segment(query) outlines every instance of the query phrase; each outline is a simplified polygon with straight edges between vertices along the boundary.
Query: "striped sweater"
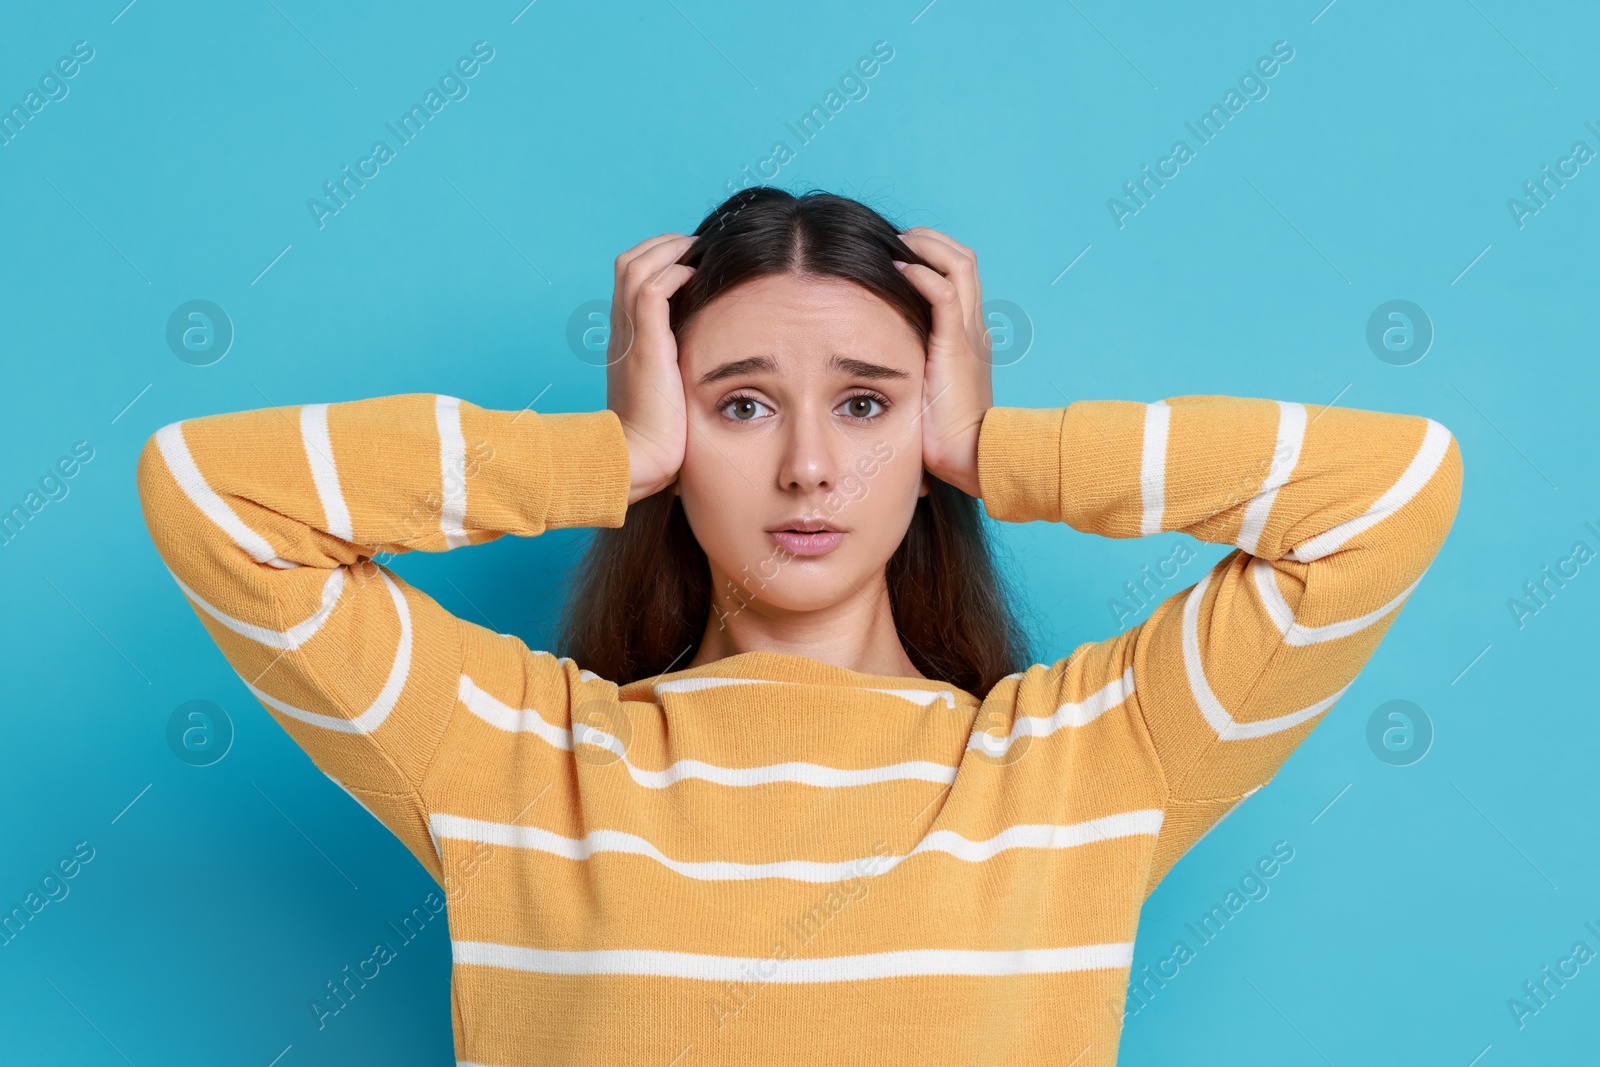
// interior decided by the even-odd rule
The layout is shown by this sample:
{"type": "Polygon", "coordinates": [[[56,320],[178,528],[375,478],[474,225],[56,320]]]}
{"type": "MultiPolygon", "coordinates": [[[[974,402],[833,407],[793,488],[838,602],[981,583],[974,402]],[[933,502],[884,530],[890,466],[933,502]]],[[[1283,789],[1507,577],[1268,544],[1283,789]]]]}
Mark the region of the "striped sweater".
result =
{"type": "Polygon", "coordinates": [[[1453,435],[1428,417],[1213,395],[988,410],[979,435],[979,480],[986,513],[999,521],[1051,521],[1118,539],[1176,531],[1235,549],[1136,626],[969,694],[940,680],[867,674],[799,655],[758,650],[620,685],[564,658],[454,616],[373,558],[414,550],[434,552],[557,528],[622,526],[630,487],[629,454],[615,413],[505,413],[443,395],[411,394],[206,416],[165,425],[144,444],[136,479],[158,554],[246,687],[321,769],[401,839],[444,890],[452,955],[452,1022],[458,1063],[496,1066],[562,1064],[1114,1064],[1140,905],[1177,859],[1242,800],[1261,787],[1349,687],[1440,548],[1457,510],[1463,464],[1453,435]]]}

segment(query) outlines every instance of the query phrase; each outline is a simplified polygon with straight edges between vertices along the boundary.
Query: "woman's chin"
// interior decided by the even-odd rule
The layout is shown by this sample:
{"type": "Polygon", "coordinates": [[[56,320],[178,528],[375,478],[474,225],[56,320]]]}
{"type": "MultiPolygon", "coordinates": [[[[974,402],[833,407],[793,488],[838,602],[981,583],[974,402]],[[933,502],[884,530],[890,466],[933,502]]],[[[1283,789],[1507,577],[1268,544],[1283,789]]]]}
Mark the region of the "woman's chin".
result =
{"type": "Polygon", "coordinates": [[[785,573],[777,581],[768,581],[764,587],[754,582],[740,592],[749,606],[744,610],[754,610],[764,614],[784,616],[801,616],[830,610],[857,597],[869,586],[866,578],[846,580],[839,569],[827,565],[825,558],[808,564],[806,569],[814,573],[809,575],[795,571],[798,560],[785,569],[785,573]]]}

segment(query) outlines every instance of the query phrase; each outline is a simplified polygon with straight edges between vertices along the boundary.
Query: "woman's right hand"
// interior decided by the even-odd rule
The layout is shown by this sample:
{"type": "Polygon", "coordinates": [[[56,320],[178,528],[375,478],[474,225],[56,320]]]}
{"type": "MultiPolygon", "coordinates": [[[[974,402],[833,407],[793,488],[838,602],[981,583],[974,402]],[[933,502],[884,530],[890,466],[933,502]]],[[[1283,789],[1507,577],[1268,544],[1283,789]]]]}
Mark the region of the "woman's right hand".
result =
{"type": "Polygon", "coordinates": [[[670,327],[668,298],[695,272],[693,267],[676,263],[696,238],[670,232],[647,239],[617,257],[607,356],[607,407],[618,415],[627,441],[631,475],[629,505],[672,484],[682,467],[687,441],[686,396],[679,367],[676,339],[670,327]]]}

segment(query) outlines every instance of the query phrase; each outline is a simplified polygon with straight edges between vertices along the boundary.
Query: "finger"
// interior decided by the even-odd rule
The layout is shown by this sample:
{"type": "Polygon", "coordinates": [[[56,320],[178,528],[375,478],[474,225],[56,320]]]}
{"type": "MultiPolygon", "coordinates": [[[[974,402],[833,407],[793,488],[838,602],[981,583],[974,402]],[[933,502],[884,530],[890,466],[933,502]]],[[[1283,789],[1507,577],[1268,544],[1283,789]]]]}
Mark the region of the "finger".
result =
{"type": "Polygon", "coordinates": [[[687,236],[676,232],[668,232],[656,235],[640,242],[620,255],[618,259],[629,259],[651,247],[673,239],[687,236]]]}
{"type": "Polygon", "coordinates": [[[689,235],[663,235],[661,239],[648,242],[642,250],[624,260],[620,256],[618,261],[621,274],[625,277],[647,276],[664,265],[681,257],[684,251],[696,241],[696,237],[689,235]]]}
{"type": "Polygon", "coordinates": [[[661,265],[663,257],[668,261],[678,258],[686,247],[696,240],[695,236],[673,233],[655,236],[637,245],[618,256],[615,261],[615,277],[619,282],[628,277],[628,271],[637,263],[642,263],[641,270],[647,265],[651,273],[661,265]]]}
{"type": "Polygon", "coordinates": [[[669,263],[631,289],[632,304],[623,304],[625,329],[623,353],[616,358],[627,354],[641,338],[648,344],[670,336],[670,314],[668,298],[695,273],[696,268],[685,264],[669,263]]]}
{"type": "Polygon", "coordinates": [[[614,261],[614,266],[616,277],[621,279],[623,270],[629,262],[650,248],[681,235],[668,233],[654,236],[641,242],[619,254],[614,261]]]}
{"type": "Polygon", "coordinates": [[[975,261],[977,257],[974,251],[943,232],[924,226],[916,226],[908,229],[905,233],[918,233],[940,239],[975,261]]]}
{"type": "Polygon", "coordinates": [[[962,336],[964,328],[963,310],[959,288],[955,281],[936,270],[922,264],[908,263],[901,271],[928,301],[932,310],[934,336],[957,338],[962,336]]]}
{"type": "Polygon", "coordinates": [[[641,321],[667,328],[667,299],[694,274],[696,268],[685,264],[669,263],[641,282],[637,290],[637,304],[641,310],[641,321]],[[648,303],[648,311],[643,310],[648,303]]]}
{"type": "Polygon", "coordinates": [[[658,303],[665,308],[666,301],[695,271],[695,267],[679,263],[674,260],[654,265],[643,260],[638,261],[641,265],[630,269],[625,289],[629,305],[637,310],[647,304],[653,305],[658,303]]]}
{"type": "Polygon", "coordinates": [[[972,316],[981,305],[981,288],[974,259],[939,238],[923,234],[907,233],[901,237],[910,248],[956,284],[961,301],[963,313],[972,316]]]}
{"type": "Polygon", "coordinates": [[[614,286],[614,302],[631,314],[636,313],[640,299],[642,286],[665,268],[675,264],[696,238],[684,235],[664,235],[664,239],[656,241],[643,251],[624,263],[619,259],[617,280],[614,286]]]}
{"type": "Polygon", "coordinates": [[[673,262],[664,266],[641,283],[641,290],[655,296],[666,297],[671,295],[694,274],[697,268],[690,265],[673,262]]]}
{"type": "Polygon", "coordinates": [[[977,265],[975,255],[941,236],[931,234],[907,232],[901,235],[902,242],[947,273],[956,270],[970,271],[975,276],[977,265]]]}

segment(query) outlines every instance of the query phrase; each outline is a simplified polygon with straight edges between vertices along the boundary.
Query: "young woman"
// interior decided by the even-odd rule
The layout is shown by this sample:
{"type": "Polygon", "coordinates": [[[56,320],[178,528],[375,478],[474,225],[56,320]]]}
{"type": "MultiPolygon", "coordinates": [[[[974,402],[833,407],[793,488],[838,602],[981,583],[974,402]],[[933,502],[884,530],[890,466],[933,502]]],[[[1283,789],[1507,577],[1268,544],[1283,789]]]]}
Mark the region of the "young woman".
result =
{"type": "Polygon", "coordinates": [[[1034,408],[994,406],[976,260],[970,249],[925,226],[901,232],[866,206],[828,194],[751,188],[733,196],[689,235],[661,234],[617,258],[606,409],[579,413],[489,410],[446,395],[418,394],[214,415],[162,427],[142,451],[137,481],[154,543],[204,624],[254,695],[325,772],[399,836],[446,891],[455,1051],[461,1064],[1113,1064],[1141,902],[1192,843],[1266,781],[1347,689],[1440,549],[1457,509],[1463,463],[1451,433],[1429,418],[1215,394],[1034,408]],[[1177,531],[1235,549],[1134,627],[1044,663],[1030,660],[985,546],[978,502],[992,520],[1056,522],[1112,538],[1177,531]],[[453,548],[564,527],[601,527],[574,588],[560,657],[453,616],[373,558],[453,548]]]}

